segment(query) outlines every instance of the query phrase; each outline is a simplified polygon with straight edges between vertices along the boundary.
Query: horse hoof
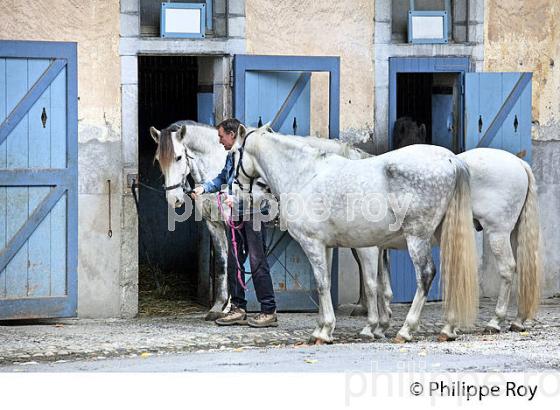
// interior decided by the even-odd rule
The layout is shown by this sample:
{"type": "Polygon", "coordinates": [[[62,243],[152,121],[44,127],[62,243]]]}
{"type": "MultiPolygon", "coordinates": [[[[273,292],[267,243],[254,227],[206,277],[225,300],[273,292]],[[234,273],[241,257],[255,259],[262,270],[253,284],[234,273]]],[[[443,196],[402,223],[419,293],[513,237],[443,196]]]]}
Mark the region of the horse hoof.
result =
{"type": "Polygon", "coordinates": [[[369,339],[374,339],[375,337],[374,332],[372,332],[370,326],[366,326],[360,331],[359,336],[369,339]]]}
{"type": "Polygon", "coordinates": [[[448,342],[453,341],[457,338],[455,337],[453,337],[444,333],[440,333],[438,336],[437,341],[440,342],[448,342]]]}
{"type": "Polygon", "coordinates": [[[360,305],[356,305],[353,309],[349,316],[353,317],[366,316],[367,314],[367,308],[364,307],[360,305]]]}
{"type": "Polygon", "coordinates": [[[510,331],[517,332],[522,332],[526,331],[526,330],[525,326],[519,324],[514,322],[512,322],[510,326],[510,331]]]}
{"type": "Polygon", "coordinates": [[[225,313],[221,312],[215,312],[211,311],[207,313],[204,319],[206,321],[214,321],[225,316],[225,313]]]}
{"type": "Polygon", "coordinates": [[[333,341],[329,341],[321,339],[321,338],[311,336],[308,342],[309,345],[328,345],[333,344],[333,341]]]}
{"type": "Polygon", "coordinates": [[[495,327],[490,325],[486,325],[485,328],[485,333],[490,334],[497,334],[501,332],[501,331],[500,327],[495,327]]]}
{"type": "Polygon", "coordinates": [[[375,339],[385,339],[385,337],[386,337],[384,333],[380,331],[375,331],[374,334],[373,333],[375,339]]]}
{"type": "Polygon", "coordinates": [[[403,337],[399,335],[398,335],[393,339],[394,343],[399,344],[403,344],[407,342],[407,340],[403,337]]]}

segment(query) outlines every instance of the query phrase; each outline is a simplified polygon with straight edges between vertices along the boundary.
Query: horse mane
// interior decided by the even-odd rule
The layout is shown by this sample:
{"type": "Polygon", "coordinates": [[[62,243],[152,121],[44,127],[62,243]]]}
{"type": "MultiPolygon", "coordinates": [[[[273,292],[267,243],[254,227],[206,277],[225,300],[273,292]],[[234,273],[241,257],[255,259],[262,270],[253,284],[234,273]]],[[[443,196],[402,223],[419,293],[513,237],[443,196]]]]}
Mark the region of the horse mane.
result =
{"type": "Polygon", "coordinates": [[[158,145],[154,159],[157,157],[162,168],[166,170],[174,159],[175,155],[173,143],[172,134],[180,131],[182,126],[186,126],[187,130],[185,137],[187,145],[190,149],[202,152],[209,152],[215,149],[219,146],[219,142],[216,129],[212,126],[189,120],[184,120],[176,122],[161,130],[158,145]],[[210,133],[215,134],[216,138],[209,138],[205,136],[201,138],[198,134],[202,133],[209,135],[210,133]]]}
{"type": "Polygon", "coordinates": [[[168,168],[174,159],[175,155],[172,138],[172,133],[178,131],[181,127],[175,127],[174,124],[160,131],[159,141],[156,152],[154,158],[154,162],[157,157],[160,164],[161,169],[164,170],[168,168]]]}
{"type": "MultiPolygon", "coordinates": [[[[295,136],[289,135],[288,138],[294,138],[318,150],[324,154],[334,154],[351,159],[362,159],[372,157],[369,153],[346,142],[341,141],[337,139],[329,139],[312,136],[295,136]],[[335,145],[338,148],[342,147],[342,152],[336,152],[332,149],[335,145]]],[[[325,155],[321,155],[321,159],[327,156],[325,155]]],[[[282,135],[284,134],[274,133],[277,134],[282,135]]]]}
{"type": "Polygon", "coordinates": [[[321,147],[322,140],[327,141],[327,140],[316,137],[288,136],[278,133],[266,133],[270,136],[279,141],[286,146],[293,150],[295,154],[300,153],[305,153],[312,156],[312,158],[319,159],[323,159],[332,154],[332,151],[326,149],[325,144],[321,147]],[[314,139],[317,144],[309,144],[310,138],[314,139]]]}
{"type": "Polygon", "coordinates": [[[189,149],[205,153],[213,152],[217,147],[220,148],[219,138],[216,128],[210,125],[188,120],[186,121],[179,121],[171,125],[180,127],[185,125],[187,130],[184,143],[189,149]]]}

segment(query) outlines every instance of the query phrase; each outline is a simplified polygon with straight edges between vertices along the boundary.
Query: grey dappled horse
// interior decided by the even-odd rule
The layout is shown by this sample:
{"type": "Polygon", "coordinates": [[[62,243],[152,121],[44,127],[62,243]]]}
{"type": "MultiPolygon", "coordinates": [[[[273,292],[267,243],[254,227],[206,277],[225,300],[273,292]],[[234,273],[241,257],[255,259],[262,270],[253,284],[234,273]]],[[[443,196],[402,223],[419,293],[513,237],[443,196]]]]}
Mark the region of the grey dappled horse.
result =
{"type": "MultiPolygon", "coordinates": [[[[219,141],[216,128],[190,121],[179,121],[160,132],[153,127],[149,131],[158,145],[155,157],[158,161],[165,177],[166,186],[176,188],[166,190],[166,198],[171,207],[181,206],[184,201],[184,193],[181,188],[189,172],[197,185],[218,174],[222,169],[227,153],[219,141]]],[[[392,296],[387,267],[376,248],[351,249],[358,264],[362,283],[366,283],[367,292],[379,292],[379,298],[367,298],[367,294],[362,300],[365,306],[368,299],[377,304],[380,317],[378,327],[372,330],[376,337],[383,337],[391,316],[390,303],[392,296]]],[[[215,302],[205,318],[212,321],[220,316],[228,299],[226,279],[227,265],[227,241],[224,224],[220,218],[221,214],[217,204],[216,194],[203,194],[201,200],[195,201],[195,206],[207,223],[218,257],[219,269],[216,273],[215,302]]],[[[312,137],[302,139],[306,144],[317,148],[324,152],[334,153],[349,158],[355,159],[369,156],[367,153],[338,141],[312,137]]],[[[263,184],[253,184],[254,194],[258,196],[263,184]]],[[[368,327],[363,335],[372,337],[371,331],[368,327]]]]}
{"type": "MultiPolygon", "coordinates": [[[[457,325],[469,325],[474,322],[478,305],[478,288],[468,169],[465,163],[448,150],[440,147],[416,145],[371,158],[351,160],[314,149],[300,140],[271,133],[264,127],[249,132],[241,125],[233,149],[242,150],[235,160],[241,164],[237,178],[245,185],[252,178],[262,177],[274,194],[280,198],[280,223],[301,246],[312,265],[319,295],[319,322],[312,335],[318,341],[329,342],[333,340],[335,319],[330,292],[330,277],[327,260],[328,248],[377,246],[385,248],[407,248],[415,266],[418,288],[412,305],[403,326],[398,333],[398,340],[411,340],[411,333],[417,329],[422,308],[435,273],[435,268],[431,254],[432,238],[436,235],[441,238],[442,277],[444,292],[445,325],[440,336],[446,340],[455,338],[457,325]],[[291,202],[283,200],[283,196],[296,196],[307,209],[289,220],[291,202]],[[356,209],[369,209],[374,198],[378,212],[375,219],[356,209]],[[320,216],[308,210],[318,204],[320,216]],[[351,194],[352,206],[348,210],[346,202],[351,194]]],[[[378,324],[377,306],[371,311],[371,302],[368,307],[368,328],[375,329],[378,324]]]]}
{"type": "MultiPolygon", "coordinates": [[[[525,329],[525,320],[535,317],[540,301],[541,271],[540,262],[540,225],[538,211],[537,188],[535,178],[529,165],[517,156],[502,150],[487,148],[476,148],[457,155],[468,165],[471,177],[471,187],[472,209],[476,227],[483,232],[484,241],[495,260],[501,280],[495,315],[486,325],[489,330],[500,331],[500,325],[505,319],[510,296],[513,277],[516,272],[518,276],[518,313],[516,318],[511,324],[510,329],[520,331],[525,329]]],[[[406,117],[398,119],[395,125],[393,137],[397,148],[403,147],[414,141],[426,141],[425,127],[406,117]]],[[[483,261],[487,265],[489,255],[483,255],[483,261]]],[[[480,270],[488,275],[486,267],[480,270]]]]}

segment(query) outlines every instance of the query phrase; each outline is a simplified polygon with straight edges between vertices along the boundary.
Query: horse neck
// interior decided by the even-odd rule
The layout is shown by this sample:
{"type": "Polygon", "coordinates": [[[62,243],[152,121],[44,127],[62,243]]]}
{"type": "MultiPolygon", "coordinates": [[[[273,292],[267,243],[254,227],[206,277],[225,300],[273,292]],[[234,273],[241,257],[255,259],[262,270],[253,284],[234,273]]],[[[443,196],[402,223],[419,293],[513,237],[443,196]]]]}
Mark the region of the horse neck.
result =
{"type": "Polygon", "coordinates": [[[307,182],[316,174],[316,167],[319,160],[320,153],[299,141],[292,140],[288,137],[284,137],[273,134],[264,135],[251,137],[246,141],[245,152],[251,155],[256,163],[262,176],[265,176],[271,190],[278,195],[284,193],[294,192],[294,188],[299,185],[296,181],[307,182]],[[289,166],[285,165],[289,162],[289,166]]]}
{"type": "MultiPolygon", "coordinates": [[[[327,153],[331,153],[350,159],[360,159],[369,157],[370,155],[359,149],[337,139],[330,139],[308,136],[310,137],[304,137],[296,136],[295,139],[321,151],[327,153]]],[[[294,136],[285,136],[288,138],[294,138],[294,136]]]]}
{"type": "MultiPolygon", "coordinates": [[[[318,139],[323,141],[323,147],[319,146],[317,147],[324,151],[329,153],[333,153],[349,159],[361,159],[370,157],[371,155],[347,143],[341,141],[337,139],[318,139]]],[[[321,142],[318,143],[321,144],[321,142]]]]}

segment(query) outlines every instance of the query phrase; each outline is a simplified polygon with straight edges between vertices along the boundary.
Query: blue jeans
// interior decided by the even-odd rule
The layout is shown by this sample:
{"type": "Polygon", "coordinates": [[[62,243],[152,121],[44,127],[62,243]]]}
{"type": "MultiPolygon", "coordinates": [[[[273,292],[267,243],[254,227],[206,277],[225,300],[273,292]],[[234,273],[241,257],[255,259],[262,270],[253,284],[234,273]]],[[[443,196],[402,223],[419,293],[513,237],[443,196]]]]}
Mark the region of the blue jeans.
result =
{"type": "MultiPolygon", "coordinates": [[[[249,257],[253,283],[257,299],[261,306],[261,313],[273,313],[276,309],[275,297],[269,267],[266,256],[266,247],[265,243],[266,237],[264,225],[261,221],[261,230],[256,232],[253,228],[252,221],[246,221],[240,229],[235,231],[239,263],[242,269],[248,254],[249,257]]],[[[228,250],[228,286],[231,297],[232,304],[242,309],[246,310],[247,302],[245,298],[245,291],[239,282],[237,276],[237,264],[233,252],[233,245],[231,239],[231,228],[227,227],[227,231],[229,243],[228,250]]],[[[244,281],[245,277],[243,271],[240,278],[244,281]]]]}

